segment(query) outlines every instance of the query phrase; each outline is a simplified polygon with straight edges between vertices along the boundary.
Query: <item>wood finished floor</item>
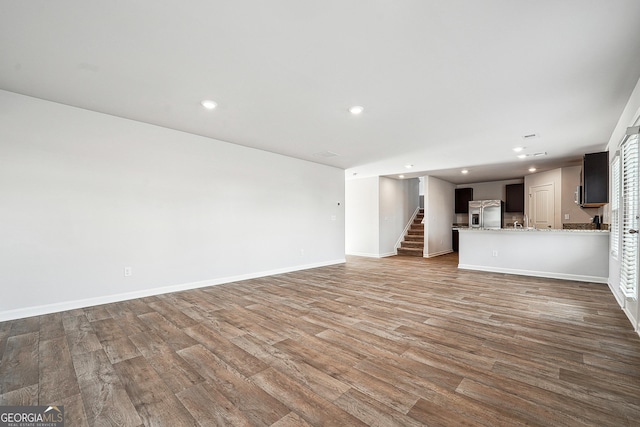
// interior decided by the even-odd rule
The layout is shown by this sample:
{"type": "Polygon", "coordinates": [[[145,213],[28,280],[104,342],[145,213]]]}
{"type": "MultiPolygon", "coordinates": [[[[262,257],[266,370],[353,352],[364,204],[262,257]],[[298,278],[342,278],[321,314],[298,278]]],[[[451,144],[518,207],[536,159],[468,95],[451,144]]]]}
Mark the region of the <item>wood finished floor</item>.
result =
{"type": "Polygon", "coordinates": [[[346,264],[0,323],[0,405],[64,405],[68,426],[234,426],[359,426],[450,426],[473,425],[502,426],[534,425],[555,426],[638,426],[640,422],[640,340],[605,285],[456,270],[456,254],[430,259],[395,257],[383,259],[349,258],[346,264]]]}

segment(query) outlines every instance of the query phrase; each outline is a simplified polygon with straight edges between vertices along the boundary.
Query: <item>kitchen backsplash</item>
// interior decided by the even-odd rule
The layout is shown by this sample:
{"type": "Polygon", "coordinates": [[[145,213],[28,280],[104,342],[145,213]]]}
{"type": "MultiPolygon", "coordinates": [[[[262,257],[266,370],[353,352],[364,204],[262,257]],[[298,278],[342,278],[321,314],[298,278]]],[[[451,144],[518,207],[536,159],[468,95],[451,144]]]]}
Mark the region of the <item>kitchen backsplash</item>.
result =
{"type": "MultiPolygon", "coordinates": [[[[562,229],[583,230],[593,230],[597,229],[596,224],[590,223],[564,223],[562,229]]],[[[460,227],[468,227],[468,223],[454,223],[451,225],[455,228],[460,227]]],[[[510,221],[509,222],[505,221],[504,226],[506,228],[510,228],[514,227],[514,222],[510,221]]],[[[609,230],[609,224],[601,224],[601,230],[609,230]]],[[[523,224],[520,221],[519,224],[523,224]]]]}
{"type": "MultiPolygon", "coordinates": [[[[563,223],[563,229],[586,230],[593,230],[597,229],[596,224],[592,223],[563,223]]],[[[601,225],[600,229],[603,230],[608,230],[610,225],[606,224],[599,224],[601,225]]]]}
{"type": "MultiPolygon", "coordinates": [[[[516,213],[506,212],[504,215],[504,222],[507,223],[507,222],[512,223],[516,221],[521,225],[524,221],[524,213],[516,213]]],[[[455,220],[452,222],[455,224],[468,224],[469,220],[468,219],[468,214],[455,214],[455,220]]]]}
{"type": "Polygon", "coordinates": [[[520,213],[516,213],[506,212],[504,215],[504,221],[505,225],[509,222],[512,226],[515,221],[516,221],[520,224],[524,224],[524,214],[520,213]]]}

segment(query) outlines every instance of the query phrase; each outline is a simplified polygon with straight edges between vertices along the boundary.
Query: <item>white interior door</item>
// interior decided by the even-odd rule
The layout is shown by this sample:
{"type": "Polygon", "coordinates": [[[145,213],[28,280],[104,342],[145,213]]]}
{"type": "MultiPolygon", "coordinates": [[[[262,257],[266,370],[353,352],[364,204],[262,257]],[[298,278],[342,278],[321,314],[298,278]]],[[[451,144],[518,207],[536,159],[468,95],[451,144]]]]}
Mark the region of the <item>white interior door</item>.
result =
{"type": "Polygon", "coordinates": [[[529,194],[529,212],[530,224],[537,228],[555,228],[555,206],[554,183],[540,185],[530,187],[529,194]]]}

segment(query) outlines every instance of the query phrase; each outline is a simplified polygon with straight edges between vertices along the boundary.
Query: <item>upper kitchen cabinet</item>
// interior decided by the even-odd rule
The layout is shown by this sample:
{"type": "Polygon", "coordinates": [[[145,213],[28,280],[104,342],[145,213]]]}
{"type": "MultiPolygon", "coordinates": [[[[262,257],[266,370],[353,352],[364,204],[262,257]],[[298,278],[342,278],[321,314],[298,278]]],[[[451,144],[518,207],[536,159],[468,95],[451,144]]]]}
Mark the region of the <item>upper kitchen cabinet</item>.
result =
{"type": "Polygon", "coordinates": [[[517,184],[510,184],[505,186],[506,190],[506,197],[505,212],[524,212],[524,183],[519,183],[517,184]]]}
{"type": "Polygon", "coordinates": [[[608,203],[608,152],[600,152],[596,153],[585,154],[583,159],[582,180],[582,207],[599,207],[608,203]]]}
{"type": "Polygon", "coordinates": [[[473,200],[473,188],[455,188],[455,214],[464,213],[468,213],[468,203],[473,200]]]}

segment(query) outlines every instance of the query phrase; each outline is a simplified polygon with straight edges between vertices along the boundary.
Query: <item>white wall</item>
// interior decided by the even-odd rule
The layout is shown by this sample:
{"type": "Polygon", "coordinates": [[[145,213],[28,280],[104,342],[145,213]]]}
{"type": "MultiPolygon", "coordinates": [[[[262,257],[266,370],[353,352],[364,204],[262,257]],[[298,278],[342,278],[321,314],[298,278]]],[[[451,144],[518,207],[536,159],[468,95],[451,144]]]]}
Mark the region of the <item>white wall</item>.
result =
{"type": "Polygon", "coordinates": [[[397,254],[396,245],[400,237],[404,235],[405,228],[414,215],[419,203],[419,183],[418,179],[398,180],[384,177],[380,177],[379,188],[380,227],[379,242],[379,252],[380,256],[389,256],[397,254]]]}
{"type": "Polygon", "coordinates": [[[565,167],[561,169],[562,182],[561,195],[561,213],[562,223],[587,223],[592,222],[594,216],[603,214],[604,208],[581,208],[575,201],[575,192],[580,183],[581,166],[572,166],[570,167],[565,167]],[[570,219],[565,219],[567,214],[570,219]]]}
{"type": "Polygon", "coordinates": [[[449,182],[441,180],[427,175],[424,179],[425,193],[425,238],[424,257],[432,257],[452,252],[452,227],[451,219],[454,215],[455,185],[449,182]]]}
{"type": "Polygon", "coordinates": [[[379,249],[380,235],[379,224],[379,177],[371,177],[345,181],[345,208],[346,238],[345,243],[346,253],[353,255],[374,257],[378,257],[380,252],[379,249]]]}
{"type": "Polygon", "coordinates": [[[488,230],[470,230],[464,229],[459,232],[460,243],[459,268],[513,274],[602,283],[606,283],[608,272],[607,256],[609,244],[609,236],[608,232],[584,231],[566,231],[488,230]]]}
{"type": "Polygon", "coordinates": [[[396,254],[396,244],[404,235],[405,230],[417,209],[419,202],[419,179],[398,180],[384,177],[372,177],[346,181],[346,253],[353,255],[373,257],[384,257],[396,254]]]}
{"type": "Polygon", "coordinates": [[[0,282],[2,286],[0,320],[44,313],[156,293],[310,267],[344,262],[344,215],[342,202],[344,198],[344,174],[342,170],[159,127],[0,91],[0,282]],[[132,266],[133,276],[124,278],[123,267],[132,266]]]}
{"type": "MultiPolygon", "coordinates": [[[[607,146],[610,161],[612,160],[626,132],[626,128],[637,124],[640,116],[640,80],[639,80],[612,134],[607,146]]],[[[620,263],[618,259],[614,259],[610,254],[609,259],[609,287],[636,330],[640,333],[640,305],[639,301],[625,298],[620,289],[620,263]]]]}

